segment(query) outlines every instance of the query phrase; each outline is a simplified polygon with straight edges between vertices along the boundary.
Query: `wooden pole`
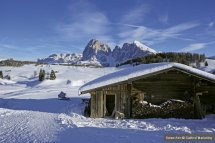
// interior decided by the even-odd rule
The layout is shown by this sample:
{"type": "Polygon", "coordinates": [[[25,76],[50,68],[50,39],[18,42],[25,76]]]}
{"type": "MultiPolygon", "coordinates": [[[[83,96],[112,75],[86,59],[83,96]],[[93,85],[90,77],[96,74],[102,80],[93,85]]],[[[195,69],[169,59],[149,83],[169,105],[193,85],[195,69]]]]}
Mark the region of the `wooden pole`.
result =
{"type": "Polygon", "coordinates": [[[194,118],[201,119],[203,118],[203,114],[201,104],[199,97],[199,95],[200,94],[196,93],[196,80],[194,77],[193,95],[193,99],[194,107],[195,116],[197,116],[194,118]]]}

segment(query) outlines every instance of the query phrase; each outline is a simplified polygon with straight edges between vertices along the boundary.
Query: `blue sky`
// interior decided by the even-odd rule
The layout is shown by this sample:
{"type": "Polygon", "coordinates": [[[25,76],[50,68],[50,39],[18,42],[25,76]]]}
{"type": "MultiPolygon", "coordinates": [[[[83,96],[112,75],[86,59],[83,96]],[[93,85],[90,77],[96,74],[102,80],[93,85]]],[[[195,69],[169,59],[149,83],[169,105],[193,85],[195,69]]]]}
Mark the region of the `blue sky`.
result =
{"type": "Polygon", "coordinates": [[[112,48],[116,45],[121,45],[125,42],[130,42],[138,40],[146,44],[156,50],[166,52],[170,51],[179,52],[191,52],[204,53],[208,56],[215,56],[215,0],[105,0],[52,0],[0,0],[0,58],[7,58],[11,57],[17,59],[28,60],[26,59],[35,60],[40,57],[45,57],[53,53],[82,53],[85,46],[90,39],[95,38],[108,43],[112,48]]]}

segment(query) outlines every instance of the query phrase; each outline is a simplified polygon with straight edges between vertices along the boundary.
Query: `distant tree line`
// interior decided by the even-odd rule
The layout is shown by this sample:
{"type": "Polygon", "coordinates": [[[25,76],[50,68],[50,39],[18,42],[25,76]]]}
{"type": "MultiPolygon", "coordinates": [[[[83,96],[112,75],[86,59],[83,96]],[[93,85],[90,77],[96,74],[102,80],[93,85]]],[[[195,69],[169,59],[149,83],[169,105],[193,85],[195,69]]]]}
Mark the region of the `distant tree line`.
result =
{"type": "Polygon", "coordinates": [[[47,64],[45,63],[41,63],[30,61],[20,61],[12,59],[8,59],[6,60],[0,61],[0,66],[9,66],[18,67],[28,64],[36,64],[34,65],[47,64]]]}
{"type": "Polygon", "coordinates": [[[169,62],[174,62],[181,63],[187,65],[189,65],[193,63],[197,63],[195,64],[198,65],[202,62],[205,62],[206,57],[205,54],[191,53],[182,53],[168,52],[166,53],[162,53],[152,54],[147,56],[131,59],[123,63],[117,65],[115,66],[119,66],[127,64],[148,64],[152,63],[169,62]]]}

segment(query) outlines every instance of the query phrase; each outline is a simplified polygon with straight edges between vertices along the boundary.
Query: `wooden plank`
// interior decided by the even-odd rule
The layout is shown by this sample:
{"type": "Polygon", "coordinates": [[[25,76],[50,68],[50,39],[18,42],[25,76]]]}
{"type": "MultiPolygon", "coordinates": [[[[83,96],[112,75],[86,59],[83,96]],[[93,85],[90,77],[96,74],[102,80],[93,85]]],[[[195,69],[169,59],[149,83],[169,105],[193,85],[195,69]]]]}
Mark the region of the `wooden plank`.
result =
{"type": "Polygon", "coordinates": [[[131,117],[131,96],[132,84],[128,84],[127,87],[128,91],[127,89],[127,96],[128,94],[127,99],[127,108],[126,117],[129,118],[131,117]]]}
{"type": "Polygon", "coordinates": [[[91,113],[90,117],[95,118],[96,116],[95,117],[96,113],[94,112],[96,112],[95,108],[96,104],[95,106],[96,102],[95,104],[96,99],[96,95],[95,94],[91,94],[91,113]]]}
{"type": "Polygon", "coordinates": [[[103,114],[105,117],[107,113],[106,104],[106,96],[108,95],[104,94],[103,96],[104,100],[103,105],[103,114]]]}
{"type": "Polygon", "coordinates": [[[181,81],[173,80],[171,81],[161,80],[159,81],[135,81],[134,84],[136,84],[140,85],[138,84],[143,85],[152,85],[150,84],[157,85],[173,85],[171,84],[176,85],[191,85],[192,82],[190,81],[181,81]]]}
{"type": "Polygon", "coordinates": [[[98,117],[98,98],[97,93],[98,95],[98,91],[96,91],[95,98],[95,117],[98,117]]]}
{"type": "Polygon", "coordinates": [[[120,107],[121,103],[120,98],[120,91],[118,91],[117,93],[116,91],[116,95],[115,99],[116,97],[115,105],[116,111],[120,111],[120,107]]]}
{"type": "Polygon", "coordinates": [[[156,87],[158,88],[154,87],[150,88],[144,87],[135,87],[138,89],[144,92],[159,93],[175,92],[182,92],[189,91],[190,90],[189,86],[187,87],[182,87],[176,88],[178,87],[173,88],[169,87],[156,87]]]}
{"type": "Polygon", "coordinates": [[[97,94],[97,117],[100,117],[98,118],[103,117],[103,92],[102,91],[98,91],[97,94]]]}

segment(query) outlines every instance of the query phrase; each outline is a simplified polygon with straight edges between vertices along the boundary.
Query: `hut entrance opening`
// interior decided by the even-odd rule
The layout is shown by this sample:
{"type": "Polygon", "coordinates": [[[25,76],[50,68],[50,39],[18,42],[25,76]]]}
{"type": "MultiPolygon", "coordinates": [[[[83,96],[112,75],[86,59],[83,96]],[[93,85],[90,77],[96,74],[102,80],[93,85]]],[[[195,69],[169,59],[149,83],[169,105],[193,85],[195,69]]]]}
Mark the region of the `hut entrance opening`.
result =
{"type": "Polygon", "coordinates": [[[114,110],[115,106],[115,95],[106,95],[106,104],[107,114],[105,115],[110,116],[111,116],[114,110]]]}

